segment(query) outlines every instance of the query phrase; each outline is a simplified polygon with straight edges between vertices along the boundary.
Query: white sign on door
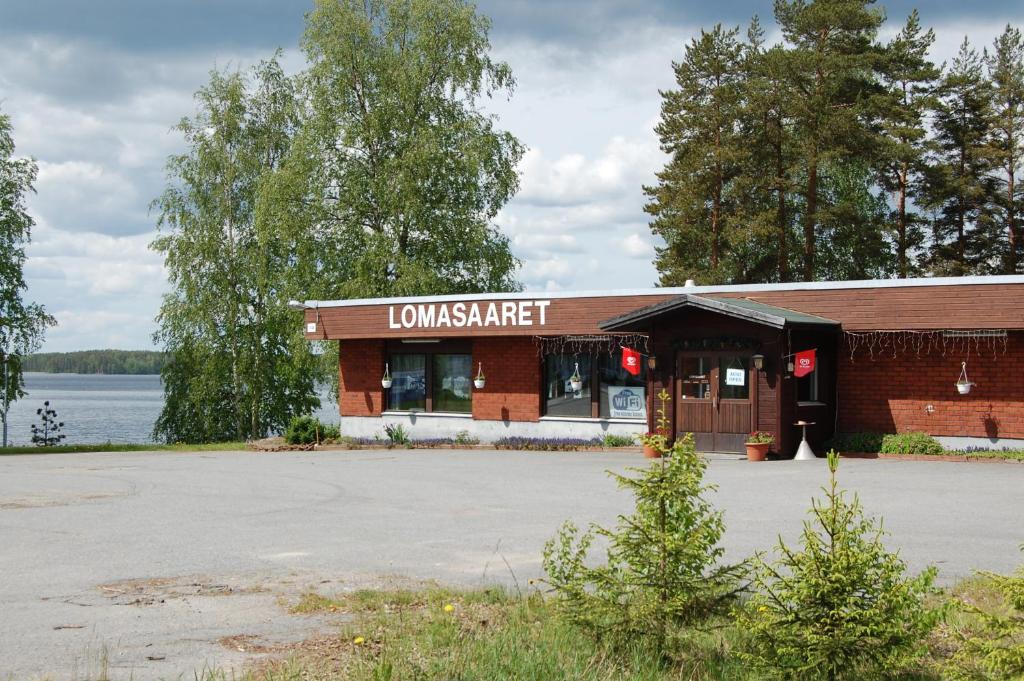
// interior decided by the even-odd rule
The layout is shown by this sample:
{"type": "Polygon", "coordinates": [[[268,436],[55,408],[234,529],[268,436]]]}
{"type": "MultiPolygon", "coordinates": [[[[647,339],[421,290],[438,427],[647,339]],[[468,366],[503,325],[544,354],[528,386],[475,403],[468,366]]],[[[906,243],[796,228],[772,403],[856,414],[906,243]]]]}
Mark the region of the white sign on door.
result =
{"type": "Polygon", "coordinates": [[[744,386],[745,384],[746,371],[743,369],[730,368],[726,370],[726,386],[744,386]]]}

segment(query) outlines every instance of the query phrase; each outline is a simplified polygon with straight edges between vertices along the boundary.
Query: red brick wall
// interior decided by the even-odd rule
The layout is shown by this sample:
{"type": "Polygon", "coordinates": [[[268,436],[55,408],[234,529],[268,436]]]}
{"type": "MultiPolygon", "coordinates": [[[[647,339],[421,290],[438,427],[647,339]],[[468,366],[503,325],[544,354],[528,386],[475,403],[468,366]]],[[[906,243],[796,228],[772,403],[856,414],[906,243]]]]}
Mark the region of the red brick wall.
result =
{"type": "Polygon", "coordinates": [[[872,359],[866,351],[859,349],[851,362],[849,345],[840,346],[838,377],[838,431],[843,432],[887,432],[923,431],[933,435],[1002,438],[1024,438],[1024,333],[1010,332],[1004,354],[1001,340],[996,346],[995,355],[990,341],[982,341],[980,351],[973,350],[967,355],[962,348],[946,352],[933,348],[918,355],[914,348],[900,349],[894,359],[892,351],[872,359]],[[977,383],[968,395],[960,396],[954,386],[965,358],[970,380],[977,383]],[[935,408],[931,415],[925,411],[928,404],[935,408]]]}
{"type": "Polygon", "coordinates": [[[344,416],[379,416],[382,410],[383,391],[380,383],[385,360],[383,340],[344,340],[340,342],[339,357],[339,413],[344,416]]]}
{"type": "Polygon", "coordinates": [[[492,338],[477,337],[473,339],[473,371],[475,376],[481,362],[487,385],[483,390],[474,390],[472,412],[474,419],[522,421],[537,421],[540,416],[541,361],[536,346],[531,338],[502,337],[492,338]]]}

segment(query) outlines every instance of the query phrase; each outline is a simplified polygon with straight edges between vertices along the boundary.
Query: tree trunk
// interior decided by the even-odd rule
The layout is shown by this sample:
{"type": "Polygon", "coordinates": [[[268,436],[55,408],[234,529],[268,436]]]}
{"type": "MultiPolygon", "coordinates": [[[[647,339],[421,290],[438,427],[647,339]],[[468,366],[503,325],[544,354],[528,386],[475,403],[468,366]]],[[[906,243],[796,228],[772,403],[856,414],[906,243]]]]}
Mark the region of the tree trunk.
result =
{"type": "Polygon", "coordinates": [[[782,125],[780,120],[779,127],[779,135],[776,142],[775,154],[776,158],[776,177],[778,197],[777,231],[778,243],[778,262],[779,280],[784,283],[790,280],[788,245],[788,215],[786,199],[786,184],[784,178],[785,173],[782,144],[782,125]]]}
{"type": "Polygon", "coordinates": [[[809,164],[806,197],[806,206],[804,220],[804,281],[813,281],[815,277],[815,231],[817,200],[818,164],[816,153],[813,153],[809,164]]]}
{"type": "Polygon", "coordinates": [[[1011,156],[1009,163],[1008,171],[1007,196],[1008,200],[1007,207],[1008,229],[1009,248],[1007,273],[1012,274],[1016,273],[1017,267],[1017,235],[1015,201],[1015,178],[1014,165],[1015,159],[1011,156]]]}
{"type": "Polygon", "coordinates": [[[906,210],[908,164],[905,160],[901,165],[898,176],[897,221],[898,243],[898,278],[908,278],[908,263],[907,252],[908,248],[907,237],[906,210]]]}

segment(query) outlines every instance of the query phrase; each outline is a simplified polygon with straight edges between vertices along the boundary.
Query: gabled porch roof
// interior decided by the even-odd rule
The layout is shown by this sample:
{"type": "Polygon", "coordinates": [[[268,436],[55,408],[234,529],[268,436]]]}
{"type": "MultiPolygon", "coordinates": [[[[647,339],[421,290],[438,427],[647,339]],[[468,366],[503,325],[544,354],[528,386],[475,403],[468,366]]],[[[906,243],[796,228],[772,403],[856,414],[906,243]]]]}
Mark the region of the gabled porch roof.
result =
{"type": "Polygon", "coordinates": [[[779,329],[789,326],[816,327],[838,327],[841,322],[788,309],[765,304],[745,298],[730,298],[691,294],[684,294],[668,300],[638,309],[628,313],[602,321],[598,326],[605,331],[640,331],[656,318],[686,309],[699,309],[779,329]]]}

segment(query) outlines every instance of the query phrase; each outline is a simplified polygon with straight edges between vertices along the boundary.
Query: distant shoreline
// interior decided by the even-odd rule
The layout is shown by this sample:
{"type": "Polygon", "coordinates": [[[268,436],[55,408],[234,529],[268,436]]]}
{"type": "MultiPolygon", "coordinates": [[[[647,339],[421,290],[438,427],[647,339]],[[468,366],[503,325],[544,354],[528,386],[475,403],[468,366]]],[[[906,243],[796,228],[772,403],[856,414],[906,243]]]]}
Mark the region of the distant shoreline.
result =
{"type": "Polygon", "coordinates": [[[158,351],[140,351],[104,349],[79,351],[62,353],[37,353],[24,358],[21,369],[26,372],[58,374],[103,375],[159,375],[168,362],[168,354],[158,351]]]}

